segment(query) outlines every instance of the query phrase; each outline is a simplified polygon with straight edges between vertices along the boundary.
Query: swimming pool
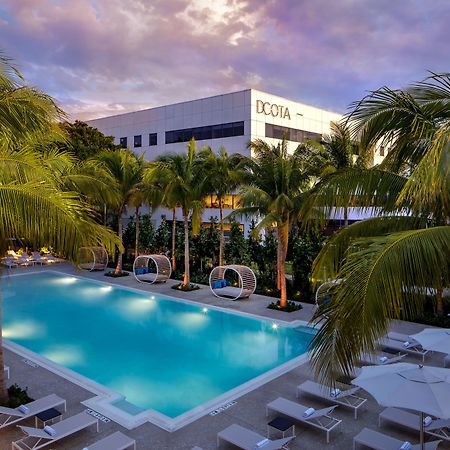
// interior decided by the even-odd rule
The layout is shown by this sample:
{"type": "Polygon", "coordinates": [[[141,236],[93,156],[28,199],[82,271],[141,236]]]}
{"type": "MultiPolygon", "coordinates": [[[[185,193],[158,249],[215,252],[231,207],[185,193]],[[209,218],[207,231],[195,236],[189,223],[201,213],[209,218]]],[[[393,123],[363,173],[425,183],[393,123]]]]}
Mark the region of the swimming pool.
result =
{"type": "Polygon", "coordinates": [[[174,419],[304,354],[313,336],[312,330],[306,327],[294,327],[275,325],[271,321],[211,308],[206,309],[204,305],[180,301],[147,292],[123,288],[54,272],[49,271],[2,278],[4,296],[3,315],[3,337],[122,395],[127,400],[115,404],[133,414],[148,410],[154,410],[170,419],[174,419]]]}

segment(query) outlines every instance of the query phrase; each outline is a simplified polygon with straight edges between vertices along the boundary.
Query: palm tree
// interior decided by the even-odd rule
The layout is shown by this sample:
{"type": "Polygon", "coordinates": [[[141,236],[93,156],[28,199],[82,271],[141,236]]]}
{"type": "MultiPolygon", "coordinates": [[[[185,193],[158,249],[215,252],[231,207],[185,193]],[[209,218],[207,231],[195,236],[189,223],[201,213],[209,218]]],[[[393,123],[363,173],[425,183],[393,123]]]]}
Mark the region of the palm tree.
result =
{"type": "Polygon", "coordinates": [[[151,185],[160,186],[164,189],[164,196],[162,200],[163,204],[170,205],[173,209],[176,204],[181,208],[184,222],[184,272],[183,287],[190,287],[190,272],[189,263],[190,259],[189,248],[189,219],[191,219],[193,235],[197,234],[199,230],[201,222],[201,218],[204,207],[203,201],[206,190],[206,181],[204,171],[199,167],[199,163],[195,140],[193,139],[187,144],[187,153],[183,154],[174,154],[160,158],[149,166],[144,180],[151,185]]]}
{"type": "Polygon", "coordinates": [[[219,208],[219,221],[220,233],[219,256],[219,265],[223,266],[224,230],[224,220],[223,213],[225,196],[233,193],[239,186],[244,181],[246,173],[245,168],[249,163],[248,159],[241,154],[235,153],[229,155],[225,148],[220,148],[218,154],[214,153],[210,147],[205,147],[200,153],[200,164],[202,165],[207,177],[209,188],[209,193],[213,194],[217,197],[219,208]]]}
{"type": "Polygon", "coordinates": [[[63,119],[65,115],[52,98],[38,89],[27,85],[23,76],[14,65],[12,59],[0,52],[0,86],[1,90],[0,103],[0,145],[4,148],[12,149],[36,147],[37,145],[52,142],[57,138],[62,139],[64,135],[57,124],[57,120],[63,119]]]}
{"type": "MultiPolygon", "coordinates": [[[[102,163],[104,167],[110,174],[115,183],[110,188],[115,190],[116,196],[116,200],[112,206],[115,210],[118,220],[118,235],[122,243],[123,228],[122,219],[126,206],[134,206],[139,214],[139,208],[142,198],[142,183],[145,170],[145,163],[143,155],[139,157],[128,149],[123,149],[114,151],[104,151],[98,154],[96,160],[102,163]]],[[[117,263],[114,273],[119,275],[122,270],[122,252],[119,252],[117,263]]]]}
{"type": "Polygon", "coordinates": [[[289,154],[285,139],[277,145],[270,145],[261,140],[256,140],[249,143],[249,147],[254,155],[253,161],[249,168],[250,183],[242,187],[242,201],[243,207],[238,209],[234,214],[251,214],[262,218],[255,228],[254,232],[259,232],[262,228],[276,227],[278,244],[277,253],[277,288],[281,291],[280,306],[285,308],[287,301],[285,267],[288,244],[288,240],[290,225],[296,220],[309,179],[303,167],[302,148],[298,147],[293,154],[289,154]]]}
{"type": "Polygon", "coordinates": [[[363,145],[389,144],[390,152],[380,167],[351,173],[342,173],[323,184],[315,197],[315,206],[327,210],[331,207],[333,193],[339,192],[357,199],[361,205],[378,207],[379,216],[349,226],[333,236],[319,254],[313,267],[313,278],[320,279],[325,270],[330,277],[343,280],[332,288],[332,301],[322,306],[313,321],[323,323],[312,345],[312,360],[316,373],[324,382],[333,383],[339,373],[349,374],[361,354],[374,350],[378,339],[387,332],[391,319],[416,317],[423,309],[425,296],[431,287],[436,293],[436,306],[438,315],[443,313],[442,291],[450,282],[448,256],[450,252],[450,79],[448,74],[433,76],[405,90],[379,89],[355,104],[348,118],[352,133],[360,135],[363,145]]]}
{"type": "MultiPolygon", "coordinates": [[[[359,142],[351,138],[351,133],[345,120],[341,122],[332,122],[330,126],[331,131],[330,135],[324,136],[321,142],[313,141],[309,141],[302,146],[305,154],[305,164],[311,174],[322,180],[333,174],[353,168],[367,168],[371,154],[371,152],[361,146],[359,142]]],[[[348,226],[348,203],[342,204],[344,215],[344,226],[348,226]]]]}
{"type": "MultiPolygon", "coordinates": [[[[80,246],[103,245],[112,253],[120,244],[116,236],[104,227],[96,223],[96,212],[84,200],[79,193],[68,191],[56,168],[67,167],[70,156],[64,153],[50,155],[33,151],[35,147],[42,146],[56,137],[61,138],[55,122],[64,115],[52,98],[36,89],[26,86],[24,78],[7,57],[0,55],[0,145],[0,252],[6,249],[6,239],[15,236],[20,236],[25,238],[37,247],[44,245],[51,246],[71,261],[78,261],[80,246]]],[[[6,399],[8,395],[6,389],[3,370],[0,370],[0,399],[6,399]]],[[[1,296],[0,298],[0,367],[3,367],[3,348],[1,340],[1,296]]],[[[85,179],[85,188],[89,184],[85,179]]]]}

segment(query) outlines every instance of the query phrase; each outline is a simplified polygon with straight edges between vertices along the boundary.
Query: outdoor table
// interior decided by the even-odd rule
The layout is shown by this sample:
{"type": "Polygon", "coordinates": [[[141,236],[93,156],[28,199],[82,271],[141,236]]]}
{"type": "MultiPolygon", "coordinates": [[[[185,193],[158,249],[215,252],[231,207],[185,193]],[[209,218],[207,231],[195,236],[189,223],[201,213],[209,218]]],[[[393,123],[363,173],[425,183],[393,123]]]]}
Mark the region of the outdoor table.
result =
{"type": "Polygon", "coordinates": [[[292,436],[295,437],[295,424],[292,420],[282,417],[278,416],[271,421],[267,424],[267,436],[270,437],[270,428],[273,428],[281,432],[283,438],[285,437],[285,433],[292,428],[292,436]]]}
{"type": "Polygon", "coordinates": [[[36,429],[38,426],[38,418],[41,423],[42,423],[44,427],[46,426],[48,422],[53,423],[55,419],[59,417],[59,421],[61,421],[62,417],[62,413],[56,409],[55,408],[51,408],[47,410],[40,413],[35,416],[35,423],[36,429]]]}

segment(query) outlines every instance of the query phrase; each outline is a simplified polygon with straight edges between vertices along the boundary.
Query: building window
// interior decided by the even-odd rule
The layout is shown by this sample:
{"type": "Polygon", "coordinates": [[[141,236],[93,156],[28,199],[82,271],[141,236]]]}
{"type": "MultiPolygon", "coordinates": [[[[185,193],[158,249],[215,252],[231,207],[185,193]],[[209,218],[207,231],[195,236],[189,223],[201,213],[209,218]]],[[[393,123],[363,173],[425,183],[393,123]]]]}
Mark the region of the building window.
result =
{"type": "Polygon", "coordinates": [[[127,137],[121,137],[120,140],[120,146],[123,148],[127,148],[127,137]]]}
{"type": "Polygon", "coordinates": [[[188,142],[194,137],[197,141],[202,140],[206,140],[229,137],[240,136],[244,135],[244,121],[236,122],[191,128],[178,130],[172,130],[165,133],[165,144],[184,142],[188,142]]]}
{"type": "Polygon", "coordinates": [[[142,135],[135,135],[134,138],[134,147],[137,148],[142,147],[142,135]]]}
{"type": "Polygon", "coordinates": [[[149,136],[149,146],[156,146],[157,144],[157,133],[150,133],[149,136]]]}
{"type": "Polygon", "coordinates": [[[285,138],[285,139],[290,141],[302,143],[311,140],[319,141],[323,138],[321,134],[297,129],[270,124],[266,122],[265,127],[265,136],[270,138],[281,139],[285,138]]]}

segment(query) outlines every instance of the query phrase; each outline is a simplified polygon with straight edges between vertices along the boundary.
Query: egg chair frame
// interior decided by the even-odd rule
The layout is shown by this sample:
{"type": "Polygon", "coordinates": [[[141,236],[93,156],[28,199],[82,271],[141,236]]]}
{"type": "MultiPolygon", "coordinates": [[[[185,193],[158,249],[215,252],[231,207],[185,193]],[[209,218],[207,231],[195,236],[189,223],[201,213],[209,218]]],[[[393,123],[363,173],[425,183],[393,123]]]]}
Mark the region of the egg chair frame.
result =
{"type": "Polygon", "coordinates": [[[323,298],[322,296],[332,288],[337,285],[339,285],[342,281],[342,279],[331,279],[322,283],[318,288],[315,295],[315,301],[316,307],[319,307],[323,302],[323,298]]]}
{"type": "Polygon", "coordinates": [[[137,281],[143,283],[149,283],[149,284],[166,282],[170,278],[172,271],[171,261],[164,255],[139,255],[135,260],[133,264],[133,273],[137,281]],[[149,272],[149,263],[153,262],[156,268],[156,273],[152,272],[149,272]]]}
{"type": "Polygon", "coordinates": [[[80,253],[80,259],[79,268],[84,270],[93,271],[100,271],[106,269],[109,261],[108,253],[104,247],[81,247],[79,251],[80,253]]]}
{"type": "Polygon", "coordinates": [[[218,298],[235,300],[243,298],[247,298],[255,292],[257,281],[253,270],[246,266],[242,265],[227,265],[225,266],[216,266],[211,272],[209,278],[209,285],[212,292],[218,298]],[[228,285],[217,287],[221,280],[225,280],[225,276],[228,271],[236,273],[238,276],[238,287],[230,286],[228,285]]]}

